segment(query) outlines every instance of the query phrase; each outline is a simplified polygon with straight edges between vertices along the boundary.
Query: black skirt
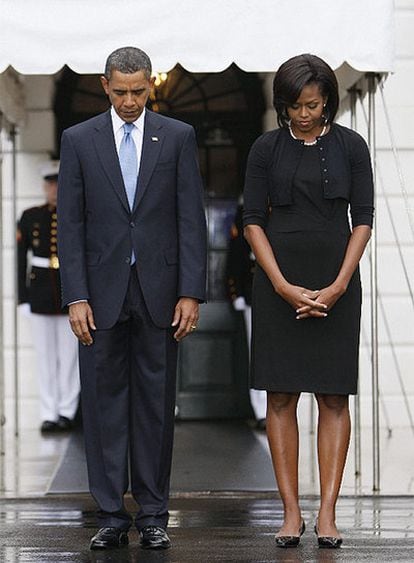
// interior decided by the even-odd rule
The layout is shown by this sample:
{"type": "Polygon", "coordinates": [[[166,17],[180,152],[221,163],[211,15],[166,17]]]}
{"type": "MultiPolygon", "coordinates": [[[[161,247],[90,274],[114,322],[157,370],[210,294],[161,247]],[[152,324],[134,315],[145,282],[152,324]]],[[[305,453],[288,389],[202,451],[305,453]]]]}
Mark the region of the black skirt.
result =
{"type": "MultiPolygon", "coordinates": [[[[361,300],[361,288],[359,270],[355,272],[346,292],[336,303],[326,318],[313,318],[297,320],[295,309],[278,295],[263,270],[257,266],[253,287],[252,320],[252,388],[288,393],[307,392],[329,394],[356,394],[357,387],[361,300]]],[[[313,232],[305,231],[278,233],[268,229],[267,234],[279,265],[285,277],[290,283],[312,289],[319,289],[327,286],[335,280],[343,260],[349,237],[343,233],[321,231],[313,232]]]]}

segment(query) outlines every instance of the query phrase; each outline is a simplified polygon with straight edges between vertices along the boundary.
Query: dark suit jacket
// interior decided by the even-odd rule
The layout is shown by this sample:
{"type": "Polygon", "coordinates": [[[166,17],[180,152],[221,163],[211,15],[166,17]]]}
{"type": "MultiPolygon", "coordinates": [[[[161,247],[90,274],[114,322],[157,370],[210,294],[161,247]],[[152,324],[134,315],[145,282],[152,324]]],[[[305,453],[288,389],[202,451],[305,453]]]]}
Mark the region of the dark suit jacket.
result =
{"type": "Polygon", "coordinates": [[[117,321],[126,294],[130,273],[130,260],[132,248],[135,252],[138,275],[147,307],[154,323],[165,328],[171,324],[174,307],[179,297],[184,296],[205,301],[206,259],[206,237],[205,218],[202,202],[202,185],[198,164],[198,154],[194,131],[191,126],[146,110],[143,144],[137,191],[132,213],[129,208],[116,149],[110,112],[106,112],[64,131],[62,138],[58,194],[58,247],[61,269],[63,305],[84,298],[90,302],[98,328],[109,328],[117,321]]]}

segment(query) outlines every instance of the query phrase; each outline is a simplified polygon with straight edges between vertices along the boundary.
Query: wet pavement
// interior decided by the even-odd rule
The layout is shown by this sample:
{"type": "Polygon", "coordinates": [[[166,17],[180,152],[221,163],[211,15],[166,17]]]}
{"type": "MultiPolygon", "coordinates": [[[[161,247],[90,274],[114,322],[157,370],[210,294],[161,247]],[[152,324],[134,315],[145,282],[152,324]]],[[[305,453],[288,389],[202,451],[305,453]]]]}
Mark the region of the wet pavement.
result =
{"type": "MultiPolygon", "coordinates": [[[[282,550],[274,546],[274,535],[282,523],[282,506],[276,492],[265,434],[242,422],[184,423],[177,424],[172,484],[169,533],[174,547],[166,552],[150,552],[141,550],[135,530],[130,531],[130,547],[106,552],[90,552],[88,542],[96,530],[95,506],[89,495],[84,493],[87,488],[83,448],[77,434],[42,436],[35,427],[21,432],[18,438],[6,427],[4,455],[0,459],[0,563],[34,562],[49,563],[72,562],[186,563],[231,562],[383,562],[414,562],[414,485],[413,436],[410,429],[396,429],[390,438],[383,436],[381,464],[381,496],[371,495],[370,430],[363,433],[362,459],[363,474],[356,479],[351,449],[337,511],[337,522],[344,539],[342,549],[334,551],[318,549],[313,527],[318,507],[318,480],[314,435],[304,433],[301,443],[300,469],[301,503],[307,528],[298,549],[282,550]]],[[[127,504],[132,513],[136,508],[132,499],[128,496],[127,504]]]]}
{"type": "MultiPolygon", "coordinates": [[[[188,421],[176,424],[172,486],[174,492],[217,490],[233,491],[274,490],[275,484],[267,441],[265,433],[252,429],[250,421],[224,422],[196,422],[188,421]]],[[[35,420],[32,428],[24,428],[17,439],[11,426],[3,427],[5,452],[0,458],[0,497],[14,498],[45,494],[49,492],[60,493],[87,492],[86,469],[83,448],[75,434],[41,435],[35,420]]],[[[381,494],[397,496],[409,495],[414,496],[414,433],[409,427],[394,428],[392,434],[381,432],[381,494]]],[[[372,432],[370,428],[363,428],[361,443],[361,473],[355,477],[355,452],[352,438],[341,491],[344,496],[371,495],[373,475],[372,460],[372,432]]],[[[301,433],[299,470],[300,476],[300,494],[305,497],[318,494],[319,486],[315,434],[305,430],[301,433]]]]}
{"type": "MultiPolygon", "coordinates": [[[[412,497],[342,497],[338,503],[337,520],[344,539],[342,549],[332,551],[318,549],[313,528],[317,507],[317,498],[303,498],[301,503],[307,527],[299,548],[286,550],[275,548],[273,536],[282,521],[281,502],[274,495],[256,492],[252,493],[174,495],[171,502],[169,533],[174,547],[164,552],[140,550],[136,530],[129,531],[129,547],[108,551],[90,552],[88,545],[96,527],[94,504],[88,495],[48,495],[42,498],[20,499],[4,499],[1,504],[0,525],[0,561],[9,563],[20,562],[58,563],[62,562],[201,563],[213,561],[232,562],[339,562],[392,561],[405,562],[414,561],[414,503],[412,497]]],[[[136,508],[131,498],[127,498],[127,507],[133,512],[136,508]]]]}

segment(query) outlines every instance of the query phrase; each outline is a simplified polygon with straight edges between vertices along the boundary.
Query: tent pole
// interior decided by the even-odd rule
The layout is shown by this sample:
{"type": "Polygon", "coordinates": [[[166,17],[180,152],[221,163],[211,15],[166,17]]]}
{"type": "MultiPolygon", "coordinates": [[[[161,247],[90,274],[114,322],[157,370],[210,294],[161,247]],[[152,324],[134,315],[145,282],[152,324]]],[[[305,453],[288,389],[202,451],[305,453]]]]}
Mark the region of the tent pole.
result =
{"type": "Polygon", "coordinates": [[[380,450],[379,427],[379,388],[378,365],[378,299],[377,276],[377,238],[376,223],[377,204],[375,175],[376,167],[375,108],[375,95],[377,75],[373,73],[367,73],[368,87],[368,141],[373,165],[374,183],[374,202],[375,210],[373,227],[371,241],[371,365],[372,387],[372,423],[373,453],[373,491],[380,491],[380,450]]]}
{"type": "MultiPolygon", "coordinates": [[[[0,490],[5,491],[4,471],[5,453],[4,424],[5,426],[5,398],[4,375],[4,344],[3,333],[4,321],[3,298],[3,281],[4,277],[3,264],[3,230],[0,228],[0,463],[1,467],[0,474],[0,490]]],[[[0,217],[3,217],[3,203],[2,180],[3,151],[1,134],[3,122],[3,115],[0,111],[0,217]]]]}
{"type": "MultiPolygon", "coordinates": [[[[18,301],[17,297],[18,293],[17,286],[17,248],[15,243],[14,248],[14,305],[13,309],[14,313],[14,339],[13,343],[14,361],[14,424],[15,437],[19,435],[19,389],[18,342],[18,320],[17,307],[18,301]]],[[[15,222],[17,215],[17,154],[16,139],[17,135],[16,126],[13,124],[10,131],[10,137],[12,144],[12,166],[13,210],[13,217],[15,222]]],[[[14,230],[16,227],[14,223],[14,230]]]]}
{"type": "MultiPolygon", "coordinates": [[[[358,386],[357,393],[354,397],[354,472],[356,479],[360,477],[362,472],[361,461],[361,422],[360,399],[359,391],[360,387],[358,381],[358,386]]],[[[349,90],[350,100],[350,121],[351,129],[355,130],[357,129],[356,108],[358,93],[357,89],[354,87],[349,90]]]]}

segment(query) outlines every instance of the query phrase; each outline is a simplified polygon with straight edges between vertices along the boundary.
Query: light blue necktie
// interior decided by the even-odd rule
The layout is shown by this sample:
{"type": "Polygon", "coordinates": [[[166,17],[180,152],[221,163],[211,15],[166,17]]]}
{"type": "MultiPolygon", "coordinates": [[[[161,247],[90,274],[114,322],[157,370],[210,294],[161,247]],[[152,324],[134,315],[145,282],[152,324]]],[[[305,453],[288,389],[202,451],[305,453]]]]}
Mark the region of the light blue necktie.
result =
{"type": "MultiPolygon", "coordinates": [[[[132,131],[135,126],[131,123],[126,123],[123,125],[124,135],[121,142],[119,153],[119,159],[125,188],[130,209],[132,210],[136,191],[138,170],[137,155],[136,146],[132,136],[132,131]]],[[[132,251],[130,264],[135,264],[135,256],[134,251],[132,251]]]]}
{"type": "Polygon", "coordinates": [[[132,123],[124,123],[124,135],[122,138],[121,145],[119,149],[119,162],[121,166],[122,174],[127,195],[130,210],[134,206],[135,191],[137,188],[138,166],[137,151],[132,134],[132,129],[136,126],[132,123]]]}
{"type": "Polygon", "coordinates": [[[133,123],[126,123],[123,125],[124,135],[121,142],[119,153],[119,159],[123,178],[129,205],[130,209],[132,210],[134,201],[137,182],[138,171],[136,146],[131,133],[134,127],[133,123]]]}

